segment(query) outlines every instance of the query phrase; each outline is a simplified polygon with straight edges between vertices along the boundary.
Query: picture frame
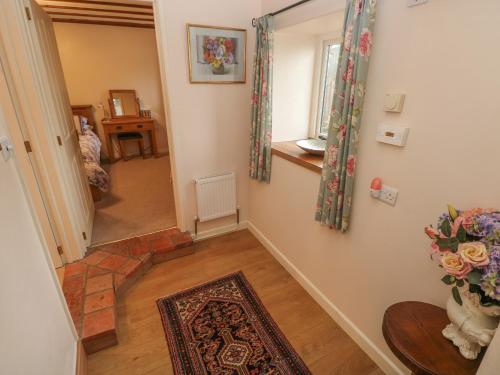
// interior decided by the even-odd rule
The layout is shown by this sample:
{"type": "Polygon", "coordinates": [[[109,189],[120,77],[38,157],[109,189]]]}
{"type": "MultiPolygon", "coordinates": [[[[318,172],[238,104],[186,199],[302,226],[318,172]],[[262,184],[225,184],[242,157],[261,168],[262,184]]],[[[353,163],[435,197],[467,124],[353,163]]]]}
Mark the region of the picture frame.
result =
{"type": "Polygon", "coordinates": [[[194,24],[186,24],[187,34],[189,77],[190,83],[217,84],[221,84],[246,83],[246,56],[247,30],[245,29],[194,24]]]}

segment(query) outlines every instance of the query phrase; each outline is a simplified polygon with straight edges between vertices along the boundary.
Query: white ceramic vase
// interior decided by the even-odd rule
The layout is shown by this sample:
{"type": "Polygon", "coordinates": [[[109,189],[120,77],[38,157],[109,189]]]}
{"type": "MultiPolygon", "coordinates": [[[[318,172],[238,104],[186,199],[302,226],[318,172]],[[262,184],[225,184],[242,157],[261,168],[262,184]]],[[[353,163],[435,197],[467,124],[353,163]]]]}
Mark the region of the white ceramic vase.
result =
{"type": "Polygon", "coordinates": [[[476,359],[482,347],[488,346],[492,339],[499,324],[500,310],[500,306],[483,307],[479,302],[479,295],[468,291],[467,287],[462,287],[460,291],[462,302],[460,306],[451,295],[447,302],[447,314],[451,322],[442,330],[443,336],[452,341],[454,345],[458,347],[462,356],[471,360],[476,359]]]}

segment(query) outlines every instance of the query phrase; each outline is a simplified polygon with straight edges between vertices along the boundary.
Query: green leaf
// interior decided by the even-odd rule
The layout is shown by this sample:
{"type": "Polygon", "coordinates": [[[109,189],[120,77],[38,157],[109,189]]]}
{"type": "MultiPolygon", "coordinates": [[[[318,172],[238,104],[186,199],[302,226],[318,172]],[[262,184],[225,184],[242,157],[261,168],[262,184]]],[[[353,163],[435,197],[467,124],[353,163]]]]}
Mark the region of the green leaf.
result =
{"type": "Polygon", "coordinates": [[[452,293],[453,297],[457,304],[459,304],[461,307],[463,303],[460,295],[459,292],[458,288],[455,285],[452,289],[452,293]]]}
{"type": "Polygon", "coordinates": [[[440,226],[440,228],[439,228],[443,234],[447,237],[450,237],[451,235],[451,231],[452,231],[450,223],[448,220],[444,220],[440,226]]]}
{"type": "Polygon", "coordinates": [[[458,212],[457,211],[452,205],[448,204],[448,211],[450,216],[453,222],[458,216],[458,212]]]}
{"type": "Polygon", "coordinates": [[[437,238],[435,242],[437,246],[441,249],[450,249],[451,247],[451,243],[449,238],[437,238]]]}
{"type": "Polygon", "coordinates": [[[473,271],[468,274],[467,279],[470,284],[474,284],[477,285],[481,284],[481,276],[482,276],[479,272],[475,271],[473,271]]]}
{"type": "Polygon", "coordinates": [[[459,238],[453,237],[455,238],[450,238],[450,249],[454,252],[456,252],[460,243],[458,239],[459,238]]]}
{"type": "Polygon", "coordinates": [[[446,275],[440,280],[442,281],[446,284],[448,285],[452,285],[456,280],[454,276],[450,275],[446,275]]]}
{"type": "Polygon", "coordinates": [[[461,243],[467,242],[467,234],[463,226],[461,224],[457,232],[457,236],[456,236],[460,242],[461,243]]]}
{"type": "Polygon", "coordinates": [[[465,284],[464,280],[463,279],[459,279],[456,281],[456,285],[459,287],[463,287],[465,284]]]}

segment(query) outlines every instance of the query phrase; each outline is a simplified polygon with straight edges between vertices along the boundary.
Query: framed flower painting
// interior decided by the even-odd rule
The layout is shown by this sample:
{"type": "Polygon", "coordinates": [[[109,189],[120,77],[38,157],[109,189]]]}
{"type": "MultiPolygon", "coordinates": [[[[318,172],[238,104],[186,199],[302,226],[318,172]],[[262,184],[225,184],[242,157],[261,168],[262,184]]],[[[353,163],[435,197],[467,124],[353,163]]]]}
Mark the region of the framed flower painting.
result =
{"type": "Polygon", "coordinates": [[[217,27],[203,25],[187,24],[187,31],[189,58],[189,74],[191,83],[246,83],[246,30],[242,29],[217,27]]]}

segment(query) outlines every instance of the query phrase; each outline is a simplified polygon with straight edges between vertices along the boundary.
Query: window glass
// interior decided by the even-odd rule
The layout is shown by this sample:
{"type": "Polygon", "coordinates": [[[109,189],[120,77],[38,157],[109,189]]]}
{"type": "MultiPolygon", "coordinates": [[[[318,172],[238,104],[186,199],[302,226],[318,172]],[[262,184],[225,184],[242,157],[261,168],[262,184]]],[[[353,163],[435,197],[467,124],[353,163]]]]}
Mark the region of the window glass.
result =
{"type": "Polygon", "coordinates": [[[323,138],[327,136],[333,99],[338,62],[340,50],[340,44],[331,42],[333,43],[326,43],[323,52],[322,80],[320,84],[319,109],[318,124],[318,130],[319,136],[323,138]]]}

